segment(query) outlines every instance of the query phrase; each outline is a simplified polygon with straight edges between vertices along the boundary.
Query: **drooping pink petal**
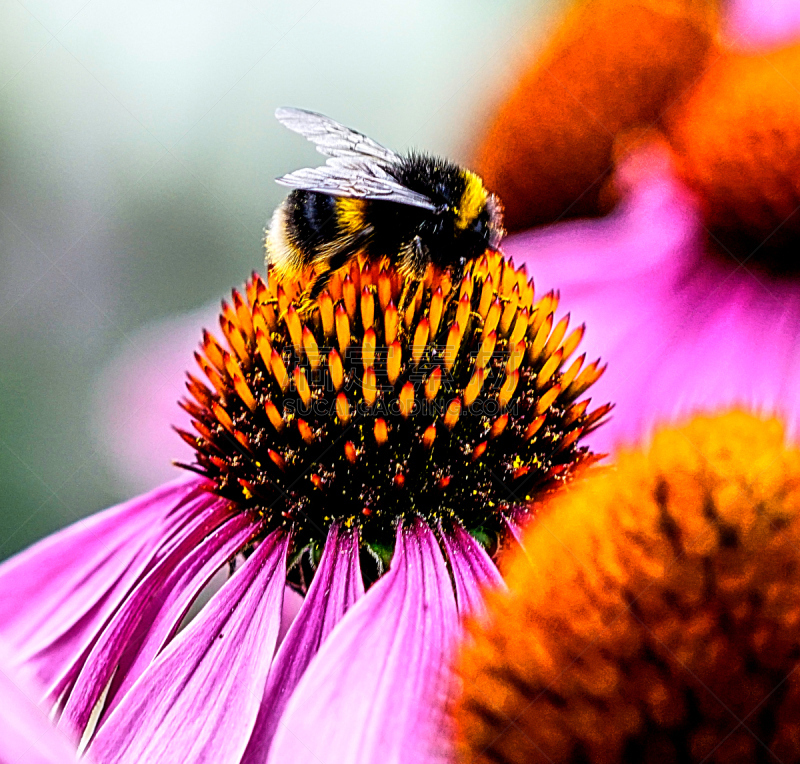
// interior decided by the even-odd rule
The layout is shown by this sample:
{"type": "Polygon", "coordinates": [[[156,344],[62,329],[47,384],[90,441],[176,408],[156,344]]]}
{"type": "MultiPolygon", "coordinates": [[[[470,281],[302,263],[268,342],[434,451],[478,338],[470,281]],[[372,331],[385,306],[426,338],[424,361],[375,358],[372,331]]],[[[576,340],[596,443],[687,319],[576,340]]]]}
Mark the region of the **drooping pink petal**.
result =
{"type": "Polygon", "coordinates": [[[325,638],[352,605],[363,595],[364,591],[359,562],[357,534],[342,530],[335,524],[331,526],[320,563],[303,604],[276,656],[267,684],[253,735],[243,758],[242,764],[264,764],[278,722],[295,687],[325,638]]]}
{"type": "Polygon", "coordinates": [[[800,323],[800,281],[770,276],[708,251],[706,235],[697,203],[676,178],[663,154],[652,147],[632,156],[618,172],[629,188],[626,198],[615,213],[602,221],[564,223],[509,239],[505,250],[534,274],[539,294],[557,286],[574,319],[588,324],[585,347],[608,362],[607,372],[592,388],[596,400],[616,403],[610,421],[588,436],[587,443],[597,452],[607,452],[649,436],[656,422],[681,420],[699,411],[741,405],[784,417],[791,434],[800,431],[800,387],[797,383],[797,360],[800,353],[796,328],[800,323]]]}
{"type": "Polygon", "coordinates": [[[437,757],[448,676],[447,663],[457,627],[457,615],[454,595],[444,560],[431,530],[421,522],[399,530],[391,568],[342,619],[323,644],[300,681],[278,726],[269,758],[270,764],[317,764],[321,761],[342,764],[371,764],[384,761],[423,764],[437,757]]]}
{"type": "Polygon", "coordinates": [[[452,572],[455,586],[459,613],[462,618],[467,615],[481,615],[484,611],[482,590],[488,587],[501,588],[505,586],[496,566],[481,545],[459,524],[455,524],[449,531],[441,534],[452,572]]]}
{"type": "MultiPolygon", "coordinates": [[[[59,725],[80,734],[85,729],[94,708],[112,676],[118,681],[132,679],[125,676],[129,665],[121,667],[120,660],[126,649],[134,647],[132,637],[139,628],[139,640],[147,640],[155,626],[157,639],[147,641],[145,657],[151,660],[179,623],[183,613],[168,609],[172,622],[157,621],[157,615],[166,603],[182,602],[188,608],[185,585],[204,570],[207,579],[215,570],[207,570],[207,560],[219,558],[219,549],[225,550],[226,556],[217,563],[217,567],[236,554],[239,547],[252,535],[254,523],[241,513],[232,515],[234,510],[226,502],[218,502],[211,510],[196,517],[184,528],[158,562],[143,578],[114,615],[84,662],[63,711],[59,725]],[[238,542],[239,546],[230,545],[230,539],[238,542]],[[213,532],[224,522],[218,533],[213,532]]],[[[194,595],[197,591],[203,579],[195,582],[194,595]]]]}
{"type": "Polygon", "coordinates": [[[237,514],[189,555],[179,570],[175,570],[163,587],[162,596],[155,598],[141,619],[138,629],[133,634],[120,661],[120,666],[114,677],[107,698],[105,717],[115,708],[118,702],[147,668],[166,643],[171,639],[197,596],[201,592],[221,566],[233,559],[241,548],[252,538],[257,529],[246,515],[237,514]]]}
{"type": "Polygon", "coordinates": [[[43,686],[51,685],[90,646],[104,624],[152,561],[162,543],[198,509],[216,500],[200,487],[200,481],[184,479],[86,519],[47,538],[0,566],[0,635],[14,650],[14,660],[29,674],[34,674],[43,686]]]}
{"type": "Polygon", "coordinates": [[[212,599],[192,623],[164,650],[123,699],[103,725],[89,750],[91,756],[100,764],[138,764],[143,761],[164,764],[193,764],[197,762],[220,764],[239,764],[255,723],[273,655],[280,621],[288,537],[275,533],[265,539],[246,562],[212,599]]]}
{"type": "Polygon", "coordinates": [[[0,654],[0,764],[74,764],[77,760],[74,741],[54,727],[43,710],[36,703],[32,698],[40,695],[41,691],[31,692],[22,678],[15,675],[8,662],[8,656],[4,649],[0,654]]]}

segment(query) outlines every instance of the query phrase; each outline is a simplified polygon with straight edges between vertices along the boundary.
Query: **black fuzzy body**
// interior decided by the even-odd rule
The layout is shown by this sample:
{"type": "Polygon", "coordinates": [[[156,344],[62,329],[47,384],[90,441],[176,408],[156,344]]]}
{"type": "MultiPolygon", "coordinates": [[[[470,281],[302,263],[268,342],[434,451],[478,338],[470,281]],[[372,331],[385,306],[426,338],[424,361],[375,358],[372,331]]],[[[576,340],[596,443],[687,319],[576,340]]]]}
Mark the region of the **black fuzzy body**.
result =
{"type": "Polygon", "coordinates": [[[327,274],[340,268],[360,253],[369,260],[387,258],[410,278],[420,280],[424,275],[429,264],[450,272],[455,280],[461,277],[465,263],[496,244],[501,226],[496,207],[486,201],[460,227],[458,211],[465,199],[470,184],[478,180],[460,167],[443,159],[421,155],[411,155],[390,169],[392,176],[400,184],[429,198],[437,207],[433,211],[405,204],[377,199],[350,198],[303,190],[293,190],[285,202],[286,239],[293,249],[295,266],[324,265],[317,269],[320,275],[313,291],[318,294],[327,282],[327,274]]]}

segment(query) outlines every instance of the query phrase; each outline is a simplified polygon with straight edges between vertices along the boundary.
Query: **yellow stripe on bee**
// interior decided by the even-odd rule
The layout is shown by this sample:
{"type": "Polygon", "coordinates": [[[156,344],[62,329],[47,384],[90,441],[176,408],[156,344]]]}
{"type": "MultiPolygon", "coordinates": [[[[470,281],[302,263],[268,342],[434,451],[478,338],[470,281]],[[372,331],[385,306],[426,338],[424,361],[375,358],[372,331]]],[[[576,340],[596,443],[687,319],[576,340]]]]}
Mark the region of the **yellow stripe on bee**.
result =
{"type": "Polygon", "coordinates": [[[336,199],[336,215],[339,228],[344,232],[354,234],[360,232],[363,228],[365,224],[365,213],[367,204],[364,200],[344,197],[340,197],[336,199]]]}
{"type": "Polygon", "coordinates": [[[466,185],[458,205],[456,223],[457,228],[464,229],[473,222],[483,209],[486,203],[487,197],[487,192],[480,178],[472,172],[466,170],[462,172],[466,185]]]}

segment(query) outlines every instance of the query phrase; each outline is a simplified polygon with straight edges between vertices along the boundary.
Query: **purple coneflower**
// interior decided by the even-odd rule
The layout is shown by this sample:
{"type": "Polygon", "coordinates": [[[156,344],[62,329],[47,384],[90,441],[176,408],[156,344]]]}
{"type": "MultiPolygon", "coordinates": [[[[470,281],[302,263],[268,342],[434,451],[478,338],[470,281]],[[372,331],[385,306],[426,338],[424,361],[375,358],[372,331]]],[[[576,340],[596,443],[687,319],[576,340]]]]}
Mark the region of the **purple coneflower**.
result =
{"type": "Polygon", "coordinates": [[[571,222],[510,237],[505,247],[508,254],[536,269],[538,282],[546,288],[558,282],[562,296],[586,318],[599,351],[613,362],[597,389],[600,396],[611,396],[616,402],[615,417],[590,441],[593,448],[611,451],[621,443],[632,443],[651,431],[658,421],[673,420],[694,412],[738,405],[781,414],[793,436],[800,425],[800,359],[797,329],[800,324],[800,282],[792,264],[782,271],[761,266],[772,253],[755,245],[742,253],[721,252],[714,247],[699,201],[673,173],[670,156],[653,145],[632,155],[618,173],[629,188],[617,211],[602,220],[571,222]]]}
{"type": "Polygon", "coordinates": [[[577,5],[544,55],[537,57],[500,110],[476,167],[513,213],[507,218],[516,229],[546,223],[506,240],[506,251],[537,274],[538,286],[558,286],[564,299],[586,319],[610,370],[597,389],[617,404],[613,421],[590,442],[593,448],[610,451],[621,442],[638,442],[658,421],[737,404],[782,415],[793,435],[800,424],[800,271],[797,254],[800,237],[800,45],[797,41],[798,3],[794,0],[760,3],[744,0],[721,4],[594,0],[577,5]],[[592,220],[564,221],[566,215],[606,213],[612,200],[619,200],[612,213],[592,220]]]}
{"type": "Polygon", "coordinates": [[[308,280],[264,283],[257,275],[225,305],[220,320],[225,346],[206,331],[197,360],[208,382],[190,375],[185,406],[196,432],[181,432],[196,456],[185,467],[197,474],[85,520],[43,541],[0,567],[0,633],[14,646],[17,662],[48,688],[42,701],[97,762],[308,762],[427,761],[449,750],[443,705],[449,689],[447,666],[460,615],[480,607],[480,587],[500,583],[492,555],[539,499],[570,479],[598,458],[577,442],[599,424],[610,407],[591,410],[580,396],[603,373],[599,363],[571,358],[583,335],[583,326],[568,333],[568,317],[553,321],[559,298],[550,292],[535,303],[532,280],[495,252],[474,261],[458,285],[432,273],[401,313],[402,277],[387,263],[357,263],[334,276],[308,314],[294,304],[308,280]],[[178,630],[190,606],[216,572],[227,565],[236,571],[185,628],[178,630]],[[305,595],[302,607],[276,652],[285,583],[305,595]]]}

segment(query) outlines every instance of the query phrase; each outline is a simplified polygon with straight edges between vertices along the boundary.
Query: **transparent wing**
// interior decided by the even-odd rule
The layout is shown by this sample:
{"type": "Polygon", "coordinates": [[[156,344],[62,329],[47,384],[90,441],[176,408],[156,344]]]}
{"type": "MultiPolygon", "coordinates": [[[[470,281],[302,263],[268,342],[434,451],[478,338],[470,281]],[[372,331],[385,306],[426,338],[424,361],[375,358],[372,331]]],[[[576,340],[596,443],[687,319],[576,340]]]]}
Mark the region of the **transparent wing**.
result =
{"type": "Polygon", "coordinates": [[[279,184],[293,188],[322,193],[334,196],[390,201],[433,211],[437,209],[436,205],[425,196],[407,188],[393,179],[378,166],[363,162],[350,162],[339,164],[327,164],[321,167],[301,169],[276,179],[279,184]]]}
{"type": "Polygon", "coordinates": [[[320,154],[337,159],[359,159],[385,166],[395,165],[402,160],[397,154],[364,135],[352,130],[325,116],[314,112],[295,108],[281,107],[276,110],[275,116],[286,127],[313,142],[320,154]]]}

